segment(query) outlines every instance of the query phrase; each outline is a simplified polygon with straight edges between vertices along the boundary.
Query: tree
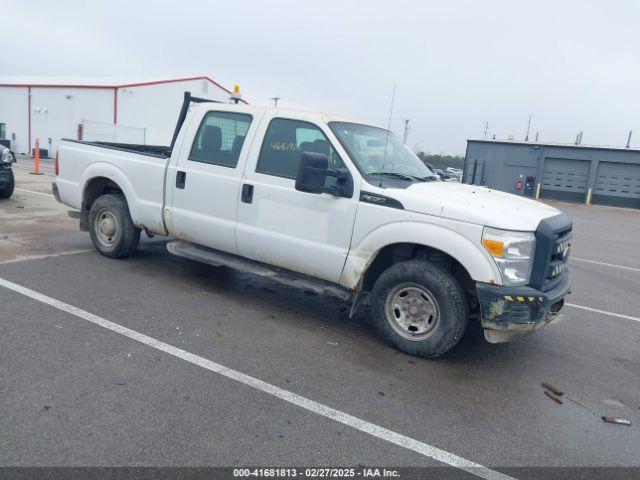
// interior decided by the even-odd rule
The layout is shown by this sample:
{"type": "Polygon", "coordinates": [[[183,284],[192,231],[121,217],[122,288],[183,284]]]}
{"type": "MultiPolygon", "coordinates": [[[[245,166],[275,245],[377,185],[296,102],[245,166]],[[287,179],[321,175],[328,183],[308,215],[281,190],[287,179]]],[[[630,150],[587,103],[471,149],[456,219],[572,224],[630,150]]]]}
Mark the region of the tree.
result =
{"type": "Polygon", "coordinates": [[[451,167],[461,169],[463,169],[464,165],[465,158],[461,156],[447,155],[435,154],[431,154],[421,151],[416,154],[424,163],[427,163],[438,169],[444,169],[447,167],[451,167]]]}

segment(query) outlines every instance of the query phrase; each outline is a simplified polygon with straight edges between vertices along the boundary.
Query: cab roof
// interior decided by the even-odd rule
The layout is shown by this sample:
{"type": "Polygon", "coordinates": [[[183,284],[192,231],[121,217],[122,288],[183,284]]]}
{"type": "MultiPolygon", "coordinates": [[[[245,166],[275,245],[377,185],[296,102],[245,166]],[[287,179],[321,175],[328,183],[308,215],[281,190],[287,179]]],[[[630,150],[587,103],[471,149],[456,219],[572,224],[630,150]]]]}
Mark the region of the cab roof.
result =
{"type": "Polygon", "coordinates": [[[336,121],[361,124],[381,128],[372,123],[348,117],[328,114],[321,112],[316,112],[298,109],[280,108],[271,107],[252,104],[221,104],[217,103],[213,104],[205,103],[199,108],[212,109],[223,109],[226,111],[235,111],[241,113],[248,113],[256,115],[267,114],[280,117],[289,117],[311,121],[317,123],[327,123],[336,121]]]}

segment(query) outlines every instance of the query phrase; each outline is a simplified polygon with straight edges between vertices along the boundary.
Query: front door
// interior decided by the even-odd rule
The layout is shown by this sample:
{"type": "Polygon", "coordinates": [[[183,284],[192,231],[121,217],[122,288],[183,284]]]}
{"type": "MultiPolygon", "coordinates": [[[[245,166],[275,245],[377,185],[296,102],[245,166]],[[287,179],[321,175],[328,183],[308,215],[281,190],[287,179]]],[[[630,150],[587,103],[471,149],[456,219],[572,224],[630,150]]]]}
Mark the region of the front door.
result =
{"type": "Polygon", "coordinates": [[[235,236],[238,203],[240,194],[242,160],[246,155],[248,138],[252,138],[255,128],[252,116],[248,114],[225,111],[206,111],[191,123],[186,138],[193,138],[193,142],[182,145],[177,164],[171,164],[167,172],[166,182],[171,185],[171,208],[166,217],[170,234],[191,242],[231,253],[238,254],[235,236]]]}
{"type": "MultiPolygon", "coordinates": [[[[340,277],[349,249],[359,195],[359,184],[355,181],[353,197],[349,198],[295,191],[295,180],[302,151],[309,151],[328,155],[329,167],[348,170],[330,138],[335,138],[327,128],[295,118],[265,118],[257,138],[264,138],[260,148],[253,148],[245,167],[242,198],[238,210],[237,238],[240,254],[245,257],[337,283],[340,277]]],[[[328,178],[327,183],[336,179],[328,178]]]]}

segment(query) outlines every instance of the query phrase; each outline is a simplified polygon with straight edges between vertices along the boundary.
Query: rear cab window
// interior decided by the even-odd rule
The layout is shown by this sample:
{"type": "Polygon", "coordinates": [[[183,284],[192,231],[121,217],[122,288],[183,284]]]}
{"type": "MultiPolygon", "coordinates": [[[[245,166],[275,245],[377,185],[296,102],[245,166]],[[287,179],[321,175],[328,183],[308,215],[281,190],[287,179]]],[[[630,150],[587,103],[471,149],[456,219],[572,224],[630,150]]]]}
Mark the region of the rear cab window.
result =
{"type": "Polygon", "coordinates": [[[252,116],[248,114],[217,111],[210,111],[204,116],[194,140],[188,159],[192,161],[211,164],[231,168],[236,168],[246,136],[252,120],[252,116]]]}
{"type": "MultiPolygon", "coordinates": [[[[302,152],[313,152],[327,155],[330,169],[345,169],[344,164],[326,136],[320,128],[312,123],[299,120],[280,118],[273,118],[269,124],[262,145],[255,172],[290,179],[296,179],[302,152]]],[[[335,177],[327,177],[327,186],[336,182],[335,177]]]]}

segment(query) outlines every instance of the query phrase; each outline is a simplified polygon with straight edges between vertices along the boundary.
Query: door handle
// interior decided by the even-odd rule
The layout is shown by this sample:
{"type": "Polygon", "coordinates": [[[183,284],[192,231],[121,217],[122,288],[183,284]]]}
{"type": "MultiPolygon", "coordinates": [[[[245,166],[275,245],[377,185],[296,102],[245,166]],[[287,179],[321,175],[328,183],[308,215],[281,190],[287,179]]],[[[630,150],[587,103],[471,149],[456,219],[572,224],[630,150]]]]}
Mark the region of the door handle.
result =
{"type": "Polygon", "coordinates": [[[176,174],[176,188],[183,189],[185,188],[186,178],[186,172],[182,171],[177,171],[176,174]]]}
{"type": "Polygon", "coordinates": [[[245,203],[252,203],[253,196],[254,186],[249,184],[243,184],[242,188],[241,201],[245,203]]]}

